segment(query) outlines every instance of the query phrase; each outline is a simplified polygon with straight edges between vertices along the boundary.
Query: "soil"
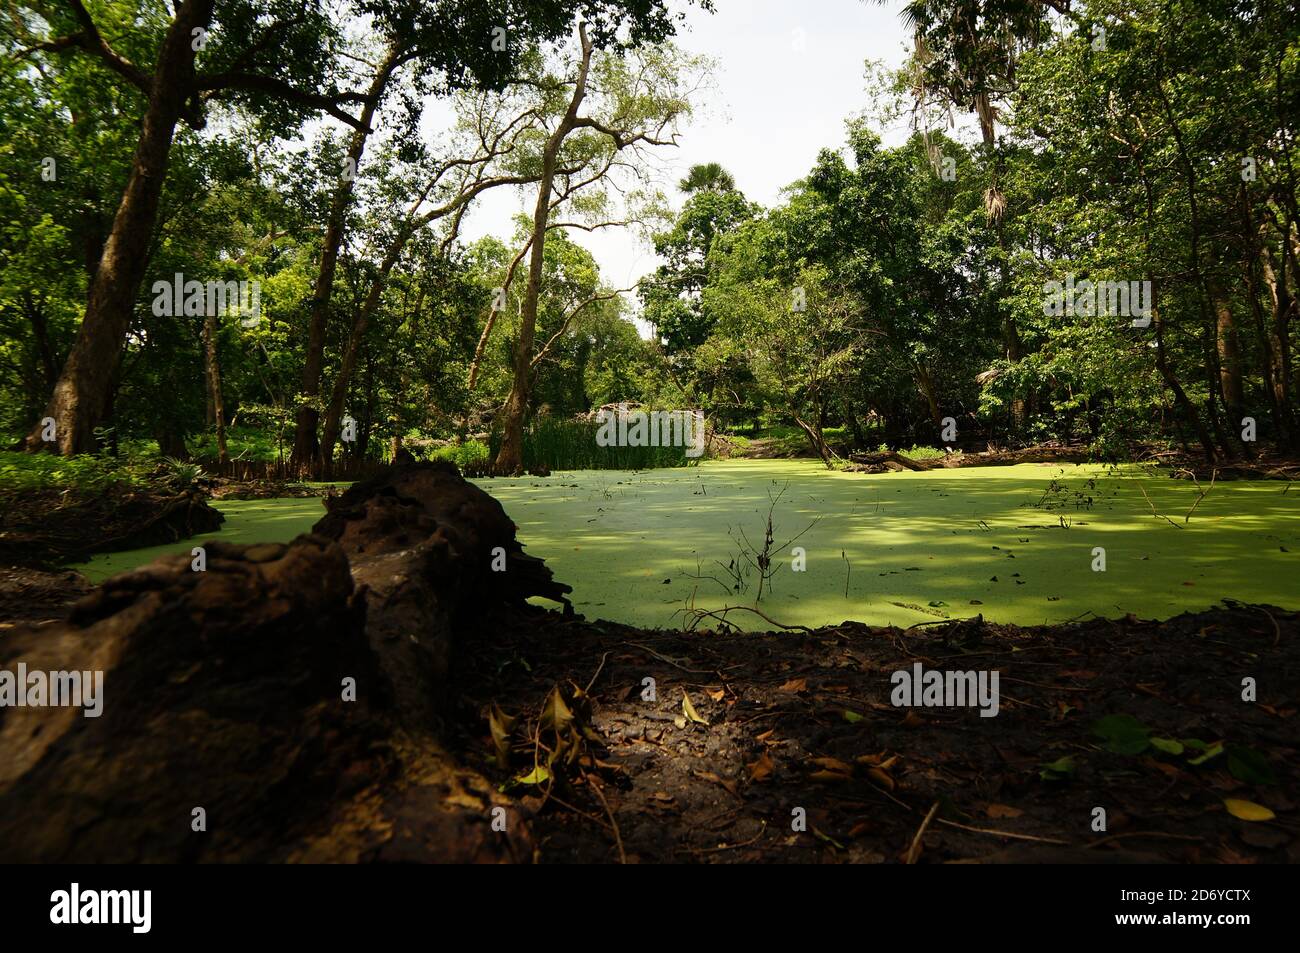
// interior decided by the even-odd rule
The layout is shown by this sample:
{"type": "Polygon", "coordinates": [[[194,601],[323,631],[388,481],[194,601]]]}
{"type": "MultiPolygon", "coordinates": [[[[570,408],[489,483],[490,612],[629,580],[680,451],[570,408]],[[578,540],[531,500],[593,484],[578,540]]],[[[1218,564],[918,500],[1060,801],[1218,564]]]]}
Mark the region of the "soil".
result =
{"type": "Polygon", "coordinates": [[[252,500],[294,498],[327,497],[337,492],[337,488],[321,484],[314,485],[266,480],[245,480],[219,479],[211,482],[210,493],[212,499],[252,500]]]}
{"type": "Polygon", "coordinates": [[[43,624],[66,619],[74,602],[91,591],[93,585],[80,574],[72,571],[49,571],[20,566],[0,567],[0,632],[18,623],[43,624]]]}
{"type": "Polygon", "coordinates": [[[905,862],[978,862],[1292,862],[1300,860],[1298,689],[1300,685],[1300,615],[1268,607],[1237,605],[1158,622],[1132,618],[1029,628],[970,622],[897,629],[848,623],[811,632],[761,635],[657,632],[541,614],[465,644],[454,683],[464,688],[454,733],[462,758],[519,800],[541,862],[905,862]],[[909,708],[892,706],[890,675],[919,661],[928,669],[1000,671],[1001,707],[997,717],[982,718],[975,708],[909,708]],[[590,706],[590,738],[562,784],[509,784],[532,771],[536,738],[546,745],[553,732],[533,733],[554,686],[589,690],[569,707],[590,706]],[[1091,727],[1106,715],[1132,715],[1156,737],[1226,743],[1227,751],[1194,766],[1190,748],[1178,757],[1150,747],[1138,754],[1115,754],[1091,727]],[[509,772],[498,765],[487,719],[493,705],[515,718],[509,772]],[[1266,823],[1241,820],[1227,812],[1225,797],[1254,802],[1277,814],[1266,823]],[[1241,761],[1262,757],[1275,783],[1240,781],[1241,761]],[[1242,701],[1242,678],[1258,679],[1258,702],[1242,701]],[[806,810],[806,832],[791,830],[795,808],[806,810]],[[655,679],[656,701],[642,701],[646,677],[655,679]],[[1097,806],[1106,809],[1105,832],[1092,830],[1097,806]],[[684,693],[699,720],[684,713],[684,693]]]}
{"type": "Polygon", "coordinates": [[[163,486],[147,490],[111,490],[95,496],[69,498],[54,492],[30,494],[6,501],[0,520],[0,565],[53,570],[68,563],[84,560],[94,553],[121,551],[174,542],[218,529],[225,517],[210,505],[200,489],[178,490],[163,486]]]}

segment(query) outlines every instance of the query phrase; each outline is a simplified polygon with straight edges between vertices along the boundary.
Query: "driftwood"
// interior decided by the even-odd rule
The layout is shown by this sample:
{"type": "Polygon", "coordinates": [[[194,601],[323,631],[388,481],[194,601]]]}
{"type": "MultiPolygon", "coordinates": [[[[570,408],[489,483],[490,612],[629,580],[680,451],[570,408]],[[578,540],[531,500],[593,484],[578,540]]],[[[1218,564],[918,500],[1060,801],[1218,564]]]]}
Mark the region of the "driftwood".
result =
{"type": "Polygon", "coordinates": [[[925,460],[915,460],[895,451],[855,452],[850,455],[850,462],[864,466],[870,472],[905,469],[915,471],[972,467],[1012,465],[1026,463],[1084,463],[1090,460],[1086,449],[1073,447],[1041,446],[1017,450],[946,454],[940,458],[925,460]]]}

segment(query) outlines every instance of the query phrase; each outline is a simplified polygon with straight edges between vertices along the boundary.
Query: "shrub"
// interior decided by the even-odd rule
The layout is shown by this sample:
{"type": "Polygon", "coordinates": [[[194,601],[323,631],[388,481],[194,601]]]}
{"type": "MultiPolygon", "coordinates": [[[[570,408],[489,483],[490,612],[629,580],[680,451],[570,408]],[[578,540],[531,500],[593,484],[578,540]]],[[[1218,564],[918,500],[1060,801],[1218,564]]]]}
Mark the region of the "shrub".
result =
{"type": "MultiPolygon", "coordinates": [[[[545,468],[549,470],[620,469],[632,470],[687,466],[698,460],[686,457],[687,446],[658,447],[599,446],[596,437],[601,425],[594,421],[541,417],[525,429],[522,456],[525,469],[545,468]]],[[[491,436],[491,454],[494,458],[501,444],[501,434],[495,430],[491,436]]]]}

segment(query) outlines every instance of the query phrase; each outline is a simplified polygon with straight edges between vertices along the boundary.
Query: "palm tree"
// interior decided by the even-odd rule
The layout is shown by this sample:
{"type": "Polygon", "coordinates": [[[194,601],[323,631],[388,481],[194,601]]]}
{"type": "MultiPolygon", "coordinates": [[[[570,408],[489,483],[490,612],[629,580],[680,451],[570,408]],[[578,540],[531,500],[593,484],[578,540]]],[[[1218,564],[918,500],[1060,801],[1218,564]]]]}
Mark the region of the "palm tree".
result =
{"type": "Polygon", "coordinates": [[[736,190],[735,178],[717,162],[694,164],[686,176],[678,182],[680,190],[688,195],[703,191],[727,192],[736,190]]]}

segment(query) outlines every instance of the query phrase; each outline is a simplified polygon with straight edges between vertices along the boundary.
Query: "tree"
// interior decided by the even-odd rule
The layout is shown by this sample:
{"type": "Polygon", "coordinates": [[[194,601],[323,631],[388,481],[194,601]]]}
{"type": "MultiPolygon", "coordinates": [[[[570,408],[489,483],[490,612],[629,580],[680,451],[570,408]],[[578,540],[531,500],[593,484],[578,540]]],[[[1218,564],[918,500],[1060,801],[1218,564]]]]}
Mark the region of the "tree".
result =
{"type": "MultiPolygon", "coordinates": [[[[636,175],[639,171],[619,156],[626,151],[641,159],[644,147],[674,144],[677,122],[690,111],[686,92],[701,64],[667,46],[643,49],[624,57],[603,56],[593,65],[594,44],[583,24],[579,26],[576,70],[571,77],[551,86],[558,101],[562,89],[569,92],[542,146],[538,187],[528,247],[529,263],[514,354],[512,387],[503,410],[502,441],[493,465],[496,473],[518,473],[522,468],[523,421],[528,410],[537,356],[534,349],[547,231],[559,227],[598,228],[622,225],[644,220],[637,209],[622,217],[606,218],[608,195],[593,190],[607,184],[616,165],[636,175]],[[555,210],[571,200],[579,213],[586,211],[588,220],[557,223],[550,219],[555,210]],[[592,109],[584,115],[583,108],[590,97],[592,109]]],[[[643,191],[632,198],[654,199],[643,191]]]]}
{"type": "MultiPolygon", "coordinates": [[[[336,63],[341,41],[338,27],[318,0],[259,0],[239,3],[187,0],[177,3],[169,21],[147,16],[119,22],[102,15],[98,20],[81,0],[68,0],[53,9],[42,3],[28,4],[27,25],[35,33],[51,28],[21,50],[21,54],[87,55],[134,88],[143,98],[143,122],[129,177],[88,293],[85,316],[45,412],[57,422],[57,450],[68,455],[92,448],[94,430],[107,416],[111,383],[144,273],[177,123],[202,128],[209,103],[226,101],[254,111],[284,128],[321,111],[359,131],[366,130],[386,87],[387,71],[417,58],[449,84],[462,83],[480,68],[492,78],[509,71],[509,50],[492,49],[493,29],[559,35],[574,13],[589,12],[599,21],[599,37],[610,42],[617,24],[609,12],[624,7],[601,0],[587,0],[577,8],[551,0],[522,0],[497,6],[462,0],[425,4],[407,0],[365,0],[356,11],[373,17],[379,29],[394,41],[367,90],[341,90],[334,82],[348,74],[336,63]]],[[[662,37],[671,29],[671,19],[658,3],[632,0],[631,36],[637,40],[662,37]]],[[[30,450],[47,449],[38,424],[27,439],[30,450]]],[[[345,188],[337,205],[347,206],[345,188]]]]}

